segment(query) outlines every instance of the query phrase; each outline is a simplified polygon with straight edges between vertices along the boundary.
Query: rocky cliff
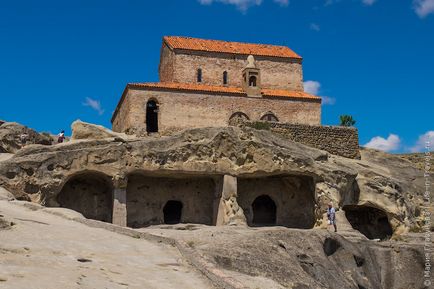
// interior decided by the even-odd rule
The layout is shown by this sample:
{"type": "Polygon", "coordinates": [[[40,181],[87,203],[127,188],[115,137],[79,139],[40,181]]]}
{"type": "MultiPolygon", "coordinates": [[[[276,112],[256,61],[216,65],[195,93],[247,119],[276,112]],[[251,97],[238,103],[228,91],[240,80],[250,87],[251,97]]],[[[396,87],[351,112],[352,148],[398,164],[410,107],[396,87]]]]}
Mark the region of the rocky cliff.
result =
{"type": "MultiPolygon", "coordinates": [[[[422,231],[421,213],[423,209],[424,176],[422,171],[413,163],[401,157],[362,148],[360,160],[344,158],[285,139],[266,131],[260,131],[248,128],[209,128],[185,130],[171,136],[133,138],[88,124],[76,122],[73,127],[73,139],[69,142],[50,146],[38,145],[29,145],[19,151],[12,157],[0,162],[0,185],[8,189],[17,199],[29,201],[51,207],[59,207],[59,195],[71,178],[84,173],[91,172],[107,176],[115,189],[130,176],[138,172],[154,177],[166,177],[184,175],[199,177],[229,176],[238,180],[261,178],[272,176],[290,178],[292,188],[312,190],[315,225],[314,230],[278,229],[251,229],[244,226],[238,228],[210,227],[190,234],[185,226],[182,235],[176,228],[165,235],[189,244],[193,255],[245,284],[253,282],[251,287],[224,287],[229,288],[254,288],[254,281],[268,288],[422,288],[422,278],[415,277],[423,267],[423,248],[420,236],[413,233],[422,231]],[[338,206],[338,235],[319,229],[328,227],[323,222],[324,211],[331,200],[338,206]],[[379,244],[368,239],[383,240],[379,244]],[[390,262],[399,267],[396,272],[390,262]]],[[[245,224],[245,211],[229,185],[221,196],[225,213],[224,224],[245,224]]],[[[151,233],[160,235],[170,231],[158,229],[154,232],[150,229],[151,233]]]]}

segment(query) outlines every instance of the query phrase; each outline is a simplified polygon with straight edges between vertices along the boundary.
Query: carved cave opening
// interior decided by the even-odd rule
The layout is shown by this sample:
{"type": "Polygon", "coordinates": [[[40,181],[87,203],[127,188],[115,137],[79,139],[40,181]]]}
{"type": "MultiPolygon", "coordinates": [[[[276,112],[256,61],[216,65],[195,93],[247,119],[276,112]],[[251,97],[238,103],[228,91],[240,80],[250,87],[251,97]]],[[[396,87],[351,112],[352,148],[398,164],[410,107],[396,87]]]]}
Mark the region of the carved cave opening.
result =
{"type": "Polygon", "coordinates": [[[314,184],[312,178],[304,176],[278,176],[256,177],[246,177],[238,178],[237,185],[238,196],[237,200],[244,212],[249,226],[256,226],[273,225],[284,226],[294,228],[313,228],[315,220],[314,210],[315,206],[314,197],[314,184]]]}
{"type": "Polygon", "coordinates": [[[359,231],[369,239],[382,239],[380,240],[388,239],[392,236],[393,230],[390,224],[387,216],[385,212],[379,209],[371,207],[365,206],[348,205],[343,207],[347,219],[353,228],[359,231]]]}
{"type": "Polygon", "coordinates": [[[135,173],[128,176],[127,195],[127,226],[137,228],[166,223],[193,223],[213,225],[215,185],[214,179],[210,177],[194,176],[180,176],[176,177],[158,176],[150,176],[145,173],[135,173]]]}
{"type": "Polygon", "coordinates": [[[107,222],[112,222],[113,189],[110,178],[104,174],[93,172],[85,172],[71,177],[64,185],[57,197],[57,201],[61,207],[68,208],[81,213],[86,218],[107,222]]]}
{"type": "Polygon", "coordinates": [[[253,215],[252,224],[255,226],[272,226],[276,224],[276,205],[274,201],[267,195],[261,195],[254,200],[252,204],[252,209],[253,215]]]}
{"type": "Polygon", "coordinates": [[[163,209],[164,219],[164,223],[167,224],[177,224],[181,222],[182,210],[182,206],[183,208],[182,202],[173,200],[169,200],[165,205],[163,209]]]}

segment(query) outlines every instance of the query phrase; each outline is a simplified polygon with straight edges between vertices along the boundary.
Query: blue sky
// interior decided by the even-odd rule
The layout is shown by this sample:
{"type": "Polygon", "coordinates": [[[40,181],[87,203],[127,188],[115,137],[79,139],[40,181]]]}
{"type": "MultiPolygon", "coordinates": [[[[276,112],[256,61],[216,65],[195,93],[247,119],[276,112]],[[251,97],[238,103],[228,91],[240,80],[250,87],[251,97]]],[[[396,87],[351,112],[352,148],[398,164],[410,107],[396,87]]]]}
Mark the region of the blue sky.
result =
{"type": "Polygon", "coordinates": [[[322,124],[338,124],[339,114],[350,114],[356,119],[361,143],[392,152],[404,152],[424,149],[419,142],[428,137],[434,138],[434,0],[213,0],[162,0],[158,1],[130,0],[98,0],[31,1],[0,1],[0,119],[19,122],[41,131],[57,132],[63,129],[70,133],[70,123],[77,119],[111,127],[110,118],[127,82],[158,81],[158,66],[161,40],[164,35],[176,35],[235,41],[287,45],[304,58],[304,76],[308,90],[326,98],[322,114],[322,124]]]}

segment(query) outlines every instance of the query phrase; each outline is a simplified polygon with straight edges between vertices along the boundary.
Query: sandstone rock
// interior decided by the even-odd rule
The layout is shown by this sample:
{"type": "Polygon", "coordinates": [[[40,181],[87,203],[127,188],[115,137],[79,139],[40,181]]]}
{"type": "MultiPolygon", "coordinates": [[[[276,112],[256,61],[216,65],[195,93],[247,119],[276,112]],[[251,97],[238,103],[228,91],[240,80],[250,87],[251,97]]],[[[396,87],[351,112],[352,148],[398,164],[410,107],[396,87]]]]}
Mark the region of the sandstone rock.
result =
{"type": "Polygon", "coordinates": [[[41,211],[47,212],[54,215],[60,216],[66,219],[72,219],[70,220],[77,219],[85,219],[83,215],[80,213],[76,211],[70,209],[62,208],[45,208],[41,211]]]}
{"type": "MultiPolygon", "coordinates": [[[[167,176],[173,174],[182,174],[192,176],[204,176],[229,175],[239,178],[277,176],[290,176],[309,179],[314,187],[315,216],[319,223],[329,201],[333,202],[344,211],[362,208],[367,215],[369,210],[379,209],[385,215],[393,231],[403,226],[407,229],[420,226],[420,213],[416,208],[421,203],[423,191],[423,173],[408,162],[396,157],[369,150],[361,150],[362,160],[356,160],[330,155],[323,151],[284,139],[269,132],[237,127],[193,129],[182,131],[172,136],[155,138],[151,137],[129,139],[97,126],[75,122],[77,138],[93,136],[93,139],[82,139],[78,142],[66,143],[60,146],[32,146],[20,151],[12,158],[0,163],[0,184],[12,192],[16,198],[37,202],[47,206],[59,206],[58,196],[64,185],[69,179],[82,174],[94,177],[96,189],[103,180],[112,187],[116,178],[123,178],[134,172],[142,172],[156,176],[167,176]]],[[[221,223],[226,224],[244,223],[243,211],[237,202],[236,196],[230,194],[220,199],[223,210],[219,212],[221,223]]],[[[108,213],[105,219],[110,220],[112,214],[108,213]]],[[[294,182],[294,191],[298,189],[294,182]]],[[[384,218],[380,213],[377,218],[384,218]]]]}
{"type": "Polygon", "coordinates": [[[8,191],[2,187],[0,187],[0,201],[3,200],[5,200],[10,201],[15,199],[13,194],[8,191]]]}
{"type": "Polygon", "coordinates": [[[132,137],[125,134],[114,132],[100,125],[97,125],[80,121],[81,120],[75,120],[71,126],[72,130],[72,134],[71,138],[72,140],[85,139],[97,139],[114,138],[127,139],[132,137]]]}
{"type": "Polygon", "coordinates": [[[16,153],[21,147],[21,141],[20,136],[24,133],[28,134],[27,144],[34,144],[51,145],[52,141],[53,141],[49,135],[41,134],[38,133],[32,129],[14,122],[5,122],[0,125],[0,153],[16,153]]]}

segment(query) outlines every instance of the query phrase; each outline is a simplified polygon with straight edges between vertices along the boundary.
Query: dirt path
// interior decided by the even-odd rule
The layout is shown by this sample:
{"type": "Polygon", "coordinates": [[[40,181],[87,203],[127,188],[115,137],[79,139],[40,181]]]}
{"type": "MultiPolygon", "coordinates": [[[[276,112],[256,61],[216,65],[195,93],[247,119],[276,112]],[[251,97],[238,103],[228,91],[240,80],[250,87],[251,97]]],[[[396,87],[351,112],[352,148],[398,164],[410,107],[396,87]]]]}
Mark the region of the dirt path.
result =
{"type": "Polygon", "coordinates": [[[177,249],[171,246],[118,234],[102,229],[94,228],[40,211],[35,211],[4,201],[0,201],[0,214],[16,224],[10,229],[0,229],[0,288],[27,289],[116,288],[159,288],[163,289],[182,288],[188,289],[197,288],[205,289],[212,288],[208,280],[183,261],[177,249]]]}

